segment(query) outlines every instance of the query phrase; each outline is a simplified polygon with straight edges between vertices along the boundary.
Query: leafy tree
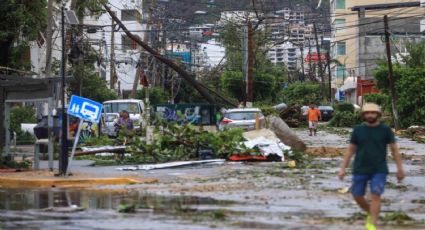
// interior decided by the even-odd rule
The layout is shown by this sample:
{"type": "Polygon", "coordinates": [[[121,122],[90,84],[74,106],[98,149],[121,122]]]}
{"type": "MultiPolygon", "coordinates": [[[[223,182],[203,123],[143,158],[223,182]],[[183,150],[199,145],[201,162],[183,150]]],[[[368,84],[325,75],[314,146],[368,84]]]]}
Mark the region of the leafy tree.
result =
{"type": "Polygon", "coordinates": [[[35,110],[33,107],[25,106],[16,106],[11,108],[10,115],[11,120],[10,121],[10,128],[12,132],[20,133],[21,131],[21,123],[35,123],[37,120],[35,114],[35,110]]]}
{"type": "Polygon", "coordinates": [[[38,33],[44,29],[46,22],[46,0],[23,0],[19,1],[15,0],[2,0],[0,3],[0,48],[2,52],[0,52],[0,65],[12,67],[18,69],[28,70],[31,66],[29,60],[24,55],[29,52],[29,42],[37,39],[38,33]]]}
{"type": "Polygon", "coordinates": [[[70,93],[88,98],[97,101],[102,102],[108,100],[116,99],[117,97],[115,93],[106,87],[107,84],[106,81],[102,80],[94,70],[93,63],[85,63],[87,64],[73,66],[71,70],[73,78],[70,83],[70,93]]]}
{"type": "Polygon", "coordinates": [[[419,43],[408,43],[406,46],[407,52],[410,54],[405,58],[406,64],[407,66],[413,68],[423,68],[425,65],[425,41],[423,41],[419,43]]]}
{"type": "Polygon", "coordinates": [[[364,102],[369,103],[374,103],[380,105],[382,110],[385,112],[390,112],[391,110],[391,108],[390,99],[388,95],[383,93],[375,93],[373,94],[368,94],[364,95],[363,100],[364,98],[364,102]]]}
{"type": "Polygon", "coordinates": [[[319,84],[309,83],[295,83],[290,85],[289,84],[288,88],[284,89],[281,94],[281,98],[284,103],[291,104],[308,105],[312,103],[319,104],[323,99],[321,88],[319,84]]]}
{"type": "MultiPolygon", "coordinates": [[[[154,105],[157,104],[161,104],[168,103],[170,97],[169,93],[165,91],[160,87],[151,87],[153,88],[149,88],[149,100],[150,104],[154,105]]],[[[145,88],[141,89],[143,90],[138,90],[137,93],[136,98],[139,99],[144,100],[145,98],[145,88]]]]}
{"type": "MultiPolygon", "coordinates": [[[[423,118],[425,115],[425,68],[414,68],[398,65],[394,65],[394,71],[395,87],[398,98],[397,103],[397,107],[399,112],[401,127],[407,127],[411,125],[425,125],[425,121],[423,118]]],[[[374,75],[377,80],[377,86],[383,93],[389,97],[389,91],[388,72],[385,66],[381,66],[376,70],[374,75]]]]}

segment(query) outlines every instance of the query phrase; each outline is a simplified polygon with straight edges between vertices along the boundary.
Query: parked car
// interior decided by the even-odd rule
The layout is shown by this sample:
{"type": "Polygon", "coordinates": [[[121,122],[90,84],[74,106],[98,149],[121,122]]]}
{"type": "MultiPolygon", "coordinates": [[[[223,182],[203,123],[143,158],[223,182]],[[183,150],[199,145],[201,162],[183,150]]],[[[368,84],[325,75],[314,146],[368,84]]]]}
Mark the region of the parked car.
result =
{"type": "Polygon", "coordinates": [[[333,107],[331,106],[325,106],[321,105],[323,106],[318,106],[318,110],[319,109],[321,113],[322,121],[328,121],[332,118],[334,111],[333,107]]]}
{"type": "Polygon", "coordinates": [[[145,106],[143,101],[142,100],[132,99],[123,99],[121,100],[115,100],[105,101],[103,104],[103,110],[104,114],[108,114],[113,113],[118,114],[124,110],[125,110],[130,113],[129,114],[130,119],[133,120],[134,127],[136,131],[141,129],[145,123],[144,118],[144,114],[145,106]]]}
{"type": "Polygon", "coordinates": [[[265,118],[260,109],[258,108],[238,108],[236,109],[230,109],[225,112],[222,120],[221,121],[219,125],[219,129],[221,130],[233,128],[241,128],[245,130],[250,130],[255,129],[256,116],[258,115],[261,124],[264,124],[264,120],[265,118]]]}
{"type": "Polygon", "coordinates": [[[118,130],[115,125],[118,121],[119,115],[118,113],[104,113],[103,115],[103,119],[102,128],[101,130],[102,134],[107,135],[110,137],[117,137],[118,135],[118,130]]]}

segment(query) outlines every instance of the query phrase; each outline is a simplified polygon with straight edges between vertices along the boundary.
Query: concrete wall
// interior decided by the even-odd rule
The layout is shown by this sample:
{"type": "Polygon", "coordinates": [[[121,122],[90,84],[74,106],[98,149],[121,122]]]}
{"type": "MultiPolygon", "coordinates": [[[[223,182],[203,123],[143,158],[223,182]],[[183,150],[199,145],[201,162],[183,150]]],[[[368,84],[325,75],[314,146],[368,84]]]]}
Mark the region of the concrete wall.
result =
{"type": "MultiPolygon", "coordinates": [[[[360,34],[364,34],[364,37],[360,37],[358,62],[359,62],[358,74],[364,79],[369,79],[373,78],[373,70],[377,67],[376,62],[381,59],[386,60],[386,48],[384,40],[384,27],[383,18],[379,17],[372,18],[366,18],[361,20],[361,24],[367,24],[359,28],[360,34]]],[[[415,17],[403,19],[404,18],[393,18],[389,17],[389,27],[392,34],[391,41],[391,50],[393,56],[401,52],[405,52],[407,43],[416,43],[422,41],[423,37],[419,34],[420,28],[420,20],[423,18],[415,17]]]]}

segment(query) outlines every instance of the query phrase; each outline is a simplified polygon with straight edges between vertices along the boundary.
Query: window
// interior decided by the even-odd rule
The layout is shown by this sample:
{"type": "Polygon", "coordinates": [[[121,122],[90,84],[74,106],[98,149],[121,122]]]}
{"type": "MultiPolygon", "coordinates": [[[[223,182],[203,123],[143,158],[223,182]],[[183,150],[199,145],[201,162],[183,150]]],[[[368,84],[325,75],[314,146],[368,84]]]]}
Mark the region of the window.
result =
{"type": "Polygon", "coordinates": [[[340,55],[346,55],[346,42],[337,42],[336,47],[336,51],[337,53],[335,54],[340,55]]]}
{"type": "Polygon", "coordinates": [[[345,9],[346,7],[345,0],[336,0],[336,9],[345,9]]]}
{"type": "Polygon", "coordinates": [[[122,10],[121,13],[121,20],[124,21],[141,21],[141,15],[139,11],[133,9],[131,10],[122,10]]]}
{"type": "Polygon", "coordinates": [[[337,79],[338,78],[345,78],[345,65],[337,65],[336,72],[337,79]]]}
{"type": "Polygon", "coordinates": [[[334,22],[334,30],[336,31],[340,31],[344,29],[346,21],[345,19],[335,19],[334,22]]]}
{"type": "Polygon", "coordinates": [[[132,114],[140,113],[140,109],[138,105],[138,103],[130,102],[118,102],[114,103],[105,103],[104,105],[104,109],[105,113],[119,113],[124,110],[125,110],[132,114]]]}
{"type": "Polygon", "coordinates": [[[138,44],[134,41],[129,38],[128,36],[124,35],[122,37],[122,49],[123,51],[130,50],[134,50],[138,48],[138,44]]]}

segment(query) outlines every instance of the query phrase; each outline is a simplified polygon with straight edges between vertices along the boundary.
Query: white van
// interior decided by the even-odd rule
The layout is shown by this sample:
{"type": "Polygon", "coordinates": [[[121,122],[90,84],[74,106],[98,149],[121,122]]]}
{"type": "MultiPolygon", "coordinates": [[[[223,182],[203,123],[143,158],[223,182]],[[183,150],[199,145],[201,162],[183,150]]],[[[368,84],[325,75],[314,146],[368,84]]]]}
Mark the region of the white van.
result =
{"type": "Polygon", "coordinates": [[[142,100],[134,99],[121,99],[119,100],[112,100],[103,102],[103,111],[105,114],[118,114],[122,111],[125,110],[129,112],[130,118],[133,121],[135,129],[138,130],[145,124],[144,117],[145,106],[143,101],[142,100]]]}

